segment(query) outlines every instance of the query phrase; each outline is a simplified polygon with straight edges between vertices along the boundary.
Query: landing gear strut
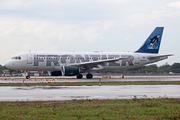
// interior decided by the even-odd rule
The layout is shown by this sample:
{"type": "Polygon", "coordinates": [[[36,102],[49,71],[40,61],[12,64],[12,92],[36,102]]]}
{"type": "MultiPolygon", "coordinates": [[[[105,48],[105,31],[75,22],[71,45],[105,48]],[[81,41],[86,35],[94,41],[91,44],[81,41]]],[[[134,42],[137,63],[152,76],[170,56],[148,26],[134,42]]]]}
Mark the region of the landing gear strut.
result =
{"type": "Polygon", "coordinates": [[[88,79],[92,79],[93,77],[93,75],[89,73],[89,74],[86,75],[87,80],[88,79]]]}
{"type": "Polygon", "coordinates": [[[78,78],[76,79],[82,79],[83,77],[83,75],[82,74],[78,74],[76,77],[78,78]]]}
{"type": "Polygon", "coordinates": [[[31,76],[26,76],[26,79],[29,79],[30,77],[31,76]]]}
{"type": "Polygon", "coordinates": [[[30,77],[30,76],[29,72],[26,72],[25,76],[26,74],[26,79],[29,79],[30,77]]]}

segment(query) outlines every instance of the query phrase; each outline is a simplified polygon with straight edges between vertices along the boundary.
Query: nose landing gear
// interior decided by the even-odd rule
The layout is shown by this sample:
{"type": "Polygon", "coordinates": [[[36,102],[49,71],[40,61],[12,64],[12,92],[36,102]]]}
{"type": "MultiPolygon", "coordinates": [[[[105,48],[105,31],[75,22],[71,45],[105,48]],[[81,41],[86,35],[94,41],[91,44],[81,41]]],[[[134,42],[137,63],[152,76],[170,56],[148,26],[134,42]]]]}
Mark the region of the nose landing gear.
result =
{"type": "Polygon", "coordinates": [[[26,76],[26,79],[29,79],[30,77],[31,76],[26,76]]]}
{"type": "Polygon", "coordinates": [[[30,74],[31,73],[27,72],[24,74],[26,75],[26,79],[29,79],[30,78],[30,74]]]}

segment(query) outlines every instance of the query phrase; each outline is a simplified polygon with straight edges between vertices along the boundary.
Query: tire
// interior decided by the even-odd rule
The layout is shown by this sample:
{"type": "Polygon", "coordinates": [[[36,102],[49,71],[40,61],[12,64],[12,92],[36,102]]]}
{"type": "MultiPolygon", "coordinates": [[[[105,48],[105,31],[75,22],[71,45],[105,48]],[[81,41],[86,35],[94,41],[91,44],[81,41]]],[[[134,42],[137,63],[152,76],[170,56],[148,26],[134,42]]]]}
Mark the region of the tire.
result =
{"type": "Polygon", "coordinates": [[[29,79],[30,77],[31,76],[26,76],[26,79],[29,79]]]}
{"type": "Polygon", "coordinates": [[[88,79],[92,79],[93,77],[93,75],[91,74],[87,74],[86,77],[88,79]]]}
{"type": "Polygon", "coordinates": [[[78,74],[76,77],[78,78],[76,79],[82,79],[83,77],[83,75],[82,74],[78,74]]]}

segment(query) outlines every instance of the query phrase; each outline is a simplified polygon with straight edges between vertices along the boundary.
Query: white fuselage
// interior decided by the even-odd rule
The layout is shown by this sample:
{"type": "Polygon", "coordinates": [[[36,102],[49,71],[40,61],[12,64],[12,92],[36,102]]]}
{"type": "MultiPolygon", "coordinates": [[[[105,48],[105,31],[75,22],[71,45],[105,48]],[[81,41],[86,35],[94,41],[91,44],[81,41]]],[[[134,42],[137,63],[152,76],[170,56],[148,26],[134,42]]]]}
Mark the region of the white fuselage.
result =
{"type": "Polygon", "coordinates": [[[66,53],[57,53],[35,52],[28,52],[24,53],[21,53],[16,55],[5,63],[5,66],[11,69],[17,70],[36,71],[60,71],[62,66],[67,66],[71,64],[75,64],[86,63],[95,61],[99,61],[111,59],[122,58],[128,57],[127,59],[123,59],[116,61],[109,62],[105,62],[101,63],[98,66],[100,67],[94,66],[96,67],[91,67],[91,69],[86,69],[86,65],[85,67],[84,65],[81,71],[84,72],[96,70],[116,70],[129,69],[141,66],[147,64],[162,60],[168,58],[166,57],[158,57],[154,59],[149,59],[149,57],[153,57],[158,56],[158,54],[140,53],[121,53],[115,52],[111,53],[99,52],[92,52],[82,53],[78,52],[66,53]]]}

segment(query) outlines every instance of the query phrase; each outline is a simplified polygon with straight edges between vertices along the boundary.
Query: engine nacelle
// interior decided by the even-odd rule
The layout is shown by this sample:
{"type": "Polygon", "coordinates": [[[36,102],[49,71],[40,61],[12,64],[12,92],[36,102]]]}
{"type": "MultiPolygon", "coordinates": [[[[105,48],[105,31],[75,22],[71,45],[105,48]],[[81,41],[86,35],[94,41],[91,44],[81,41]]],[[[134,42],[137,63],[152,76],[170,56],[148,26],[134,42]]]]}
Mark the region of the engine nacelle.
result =
{"type": "Polygon", "coordinates": [[[53,71],[52,73],[51,71],[51,76],[62,76],[62,75],[61,71],[53,71]]]}
{"type": "Polygon", "coordinates": [[[80,71],[79,67],[73,66],[63,66],[62,71],[62,75],[67,76],[74,76],[79,74],[80,72],[80,71]]]}

